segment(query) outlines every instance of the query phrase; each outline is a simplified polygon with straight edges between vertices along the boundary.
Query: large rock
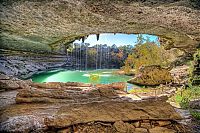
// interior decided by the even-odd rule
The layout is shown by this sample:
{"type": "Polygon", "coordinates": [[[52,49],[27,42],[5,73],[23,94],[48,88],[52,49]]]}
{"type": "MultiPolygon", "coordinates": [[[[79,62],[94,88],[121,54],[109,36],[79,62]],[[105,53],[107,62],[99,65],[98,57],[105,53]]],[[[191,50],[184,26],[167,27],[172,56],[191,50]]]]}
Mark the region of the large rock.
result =
{"type": "Polygon", "coordinates": [[[77,82],[69,82],[65,83],[59,82],[49,82],[45,83],[32,83],[31,86],[33,87],[47,89],[58,89],[70,87],[72,90],[72,87],[92,87],[92,84],[89,84],[77,82]]]}
{"type": "Polygon", "coordinates": [[[31,81],[27,80],[22,80],[15,78],[11,77],[1,74],[0,77],[0,89],[1,91],[8,90],[24,89],[26,89],[30,88],[31,81]]]}
{"type": "Polygon", "coordinates": [[[116,91],[114,90],[115,89],[103,87],[105,88],[95,88],[90,86],[92,85],[88,84],[76,83],[61,83],[57,82],[59,83],[46,83],[40,84],[33,83],[31,88],[19,90],[19,93],[17,94],[16,101],[18,103],[33,103],[37,102],[52,103],[79,103],[92,102],[111,99],[117,100],[119,98],[116,91]],[[75,86],[70,86],[73,85],[75,86]]]}
{"type": "MultiPolygon", "coordinates": [[[[165,102],[161,101],[153,101],[131,102],[126,102],[122,101],[120,102],[108,101],[106,102],[97,102],[84,104],[76,105],[69,105],[61,107],[57,113],[53,116],[51,116],[45,119],[45,124],[50,127],[61,128],[67,127],[73,124],[83,123],[87,123],[93,121],[111,122],[120,121],[129,121],[145,119],[154,120],[177,120],[182,118],[175,111],[171,105],[165,102]]],[[[114,124],[117,128],[118,131],[118,123],[114,124]]],[[[124,131],[126,127],[124,124],[124,129],[120,129],[124,131]]]]}
{"type": "Polygon", "coordinates": [[[124,91],[126,87],[126,83],[124,82],[115,82],[117,83],[105,84],[98,84],[94,87],[101,88],[108,88],[116,90],[124,91]]]}
{"type": "Polygon", "coordinates": [[[156,128],[149,129],[149,133],[176,133],[176,131],[174,130],[163,127],[154,127],[156,128]]]}
{"type": "Polygon", "coordinates": [[[43,121],[42,118],[37,117],[33,115],[26,115],[24,116],[18,116],[10,118],[8,120],[1,123],[0,124],[0,131],[3,132],[15,132],[26,133],[31,131],[45,129],[45,126],[43,121]]]}
{"type": "Polygon", "coordinates": [[[8,76],[0,73],[0,80],[9,80],[11,78],[8,76]]]}
{"type": "Polygon", "coordinates": [[[135,128],[134,126],[128,123],[124,123],[123,121],[117,121],[113,124],[115,125],[113,125],[117,132],[122,133],[130,133],[134,132],[135,128]]]}
{"type": "MultiPolygon", "coordinates": [[[[78,86],[71,86],[71,90],[68,85],[68,87],[62,89],[56,88],[52,89],[48,88],[36,88],[32,87],[28,89],[21,89],[17,95],[16,102],[17,100],[18,104],[14,104],[12,100],[8,107],[7,105],[0,109],[0,132],[25,132],[42,130],[43,131],[46,129],[51,130],[53,129],[65,132],[66,131],[89,132],[94,133],[98,131],[101,132],[111,132],[115,131],[122,132],[131,132],[135,130],[139,133],[140,129],[136,130],[138,128],[143,128],[143,131],[148,131],[144,128],[154,127],[151,123],[158,123],[161,121],[169,121],[174,124],[174,121],[182,119],[179,114],[177,114],[171,105],[164,100],[160,99],[155,99],[143,101],[134,101],[131,99],[127,100],[118,95],[118,90],[107,88],[91,88],[85,92],[85,87],[79,87],[79,89],[73,89],[78,86]],[[11,107],[10,104],[13,104],[11,107]]],[[[4,96],[9,95],[8,98],[15,97],[16,93],[7,93],[6,94],[1,93],[0,98],[1,96],[4,100],[4,96]]],[[[129,98],[129,97],[123,94],[123,97],[129,98]]],[[[171,124],[168,126],[172,126],[171,124]]]]}
{"type": "Polygon", "coordinates": [[[173,82],[173,78],[168,70],[159,66],[155,65],[151,65],[153,66],[146,66],[139,69],[139,74],[134,77],[134,78],[129,80],[128,82],[133,84],[145,86],[154,86],[162,84],[164,84],[168,83],[173,82]]]}
{"type": "Polygon", "coordinates": [[[185,65],[181,66],[178,66],[174,68],[170,71],[171,74],[174,79],[174,83],[181,84],[187,84],[188,82],[190,72],[189,71],[189,66],[185,65]]]}

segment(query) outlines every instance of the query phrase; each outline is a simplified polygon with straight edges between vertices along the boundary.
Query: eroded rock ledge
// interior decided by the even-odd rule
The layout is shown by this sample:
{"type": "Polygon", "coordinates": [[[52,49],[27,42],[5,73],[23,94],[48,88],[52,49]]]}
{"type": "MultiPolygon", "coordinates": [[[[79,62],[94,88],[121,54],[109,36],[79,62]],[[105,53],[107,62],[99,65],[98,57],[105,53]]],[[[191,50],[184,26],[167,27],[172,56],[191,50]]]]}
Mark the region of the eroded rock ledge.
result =
{"type": "Polygon", "coordinates": [[[72,69],[73,67],[73,58],[69,56],[65,55],[57,54],[52,54],[48,53],[38,54],[31,52],[24,52],[20,51],[6,50],[0,49],[0,73],[6,74],[7,75],[16,77],[21,78],[27,78],[34,74],[41,72],[48,71],[46,70],[63,69],[72,69]]]}
{"type": "MultiPolygon", "coordinates": [[[[178,120],[182,119],[181,117],[167,101],[165,97],[148,99],[148,100],[136,101],[127,95],[127,93],[121,90],[121,86],[117,87],[116,84],[94,86],[90,84],[76,83],[72,82],[64,83],[58,83],[54,82],[50,83],[34,83],[30,82],[24,82],[26,86],[15,88],[19,91],[16,97],[16,103],[11,103],[0,108],[0,132],[45,132],[49,131],[58,132],[102,132],[138,132],[142,131],[148,133],[153,133],[157,131],[167,131],[171,133],[178,131],[184,132],[182,125],[178,124],[178,120]]],[[[1,80],[7,81],[20,82],[21,80],[13,79],[5,75],[1,75],[1,80]]],[[[3,88],[6,88],[5,84],[3,88]]],[[[6,95],[0,95],[1,97],[6,95]]],[[[8,83],[7,87],[9,87],[8,83]]]]}

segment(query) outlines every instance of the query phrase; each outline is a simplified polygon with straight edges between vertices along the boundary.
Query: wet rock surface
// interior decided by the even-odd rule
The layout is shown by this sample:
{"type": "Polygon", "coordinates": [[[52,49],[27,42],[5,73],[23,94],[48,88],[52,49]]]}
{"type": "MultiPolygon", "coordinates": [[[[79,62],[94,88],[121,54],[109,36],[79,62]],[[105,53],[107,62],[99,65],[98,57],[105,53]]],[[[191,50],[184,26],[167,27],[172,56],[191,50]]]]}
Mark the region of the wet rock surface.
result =
{"type": "Polygon", "coordinates": [[[140,67],[139,74],[134,77],[134,78],[129,80],[128,82],[133,84],[145,86],[154,86],[162,84],[164,84],[168,83],[173,82],[173,78],[170,73],[169,70],[166,69],[159,66],[153,65],[151,66],[145,66],[141,68],[140,67]]]}

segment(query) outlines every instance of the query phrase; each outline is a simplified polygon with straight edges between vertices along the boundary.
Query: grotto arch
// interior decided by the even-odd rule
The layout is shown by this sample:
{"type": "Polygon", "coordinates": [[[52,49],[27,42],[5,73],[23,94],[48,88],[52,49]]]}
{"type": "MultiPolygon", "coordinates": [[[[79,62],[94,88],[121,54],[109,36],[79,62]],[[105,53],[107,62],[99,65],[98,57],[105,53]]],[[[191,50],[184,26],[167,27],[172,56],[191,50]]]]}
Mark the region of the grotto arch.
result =
{"type": "Polygon", "coordinates": [[[12,48],[12,46],[20,46],[25,43],[24,47],[32,45],[33,46],[49,46],[55,48],[62,44],[66,44],[76,39],[90,34],[94,34],[110,32],[115,33],[136,33],[153,34],[161,37],[168,47],[176,47],[181,49],[185,49],[189,52],[193,51],[200,40],[199,36],[200,36],[199,20],[200,12],[197,7],[194,7],[194,2],[192,2],[184,0],[180,2],[168,1],[163,2],[161,1],[156,1],[152,2],[151,0],[145,1],[119,1],[117,0],[112,2],[108,1],[97,1],[93,0],[87,1],[86,0],[66,1],[61,0],[57,1],[47,0],[46,2],[25,0],[25,2],[11,0],[8,2],[4,1],[0,4],[1,18],[1,48],[12,48]]]}

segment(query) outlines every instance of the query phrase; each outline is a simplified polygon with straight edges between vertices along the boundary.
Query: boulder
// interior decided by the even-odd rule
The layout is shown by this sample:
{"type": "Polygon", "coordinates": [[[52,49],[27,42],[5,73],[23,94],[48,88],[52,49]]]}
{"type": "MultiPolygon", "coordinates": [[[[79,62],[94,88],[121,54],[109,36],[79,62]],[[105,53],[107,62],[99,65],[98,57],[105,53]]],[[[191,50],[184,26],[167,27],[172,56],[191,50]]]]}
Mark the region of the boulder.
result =
{"type": "Polygon", "coordinates": [[[135,75],[137,76],[133,78],[128,81],[128,83],[130,83],[143,86],[156,86],[161,84],[165,84],[168,83],[173,82],[173,78],[170,73],[168,69],[164,68],[160,67],[162,66],[154,65],[150,65],[152,66],[145,66],[140,68],[139,70],[139,74],[135,75]]]}
{"type": "Polygon", "coordinates": [[[115,125],[113,125],[117,132],[123,133],[127,133],[128,129],[128,128],[124,122],[122,121],[118,121],[113,124],[115,125]]]}
{"type": "Polygon", "coordinates": [[[140,122],[138,121],[131,124],[133,125],[133,126],[137,128],[141,127],[140,126],[140,122]]]}
{"type": "Polygon", "coordinates": [[[26,133],[34,130],[38,130],[45,129],[46,127],[43,122],[43,120],[39,117],[37,117],[33,115],[26,115],[22,116],[18,116],[10,118],[7,121],[0,123],[0,131],[3,132],[15,132],[26,133]]]}
{"type": "Polygon", "coordinates": [[[136,128],[134,133],[148,133],[148,130],[144,128],[136,128]]]}
{"type": "Polygon", "coordinates": [[[9,80],[11,78],[8,76],[0,73],[0,80],[9,80]]]}
{"type": "Polygon", "coordinates": [[[134,126],[128,123],[124,123],[123,121],[116,121],[113,126],[117,132],[122,133],[130,133],[134,132],[135,128],[134,126]]]}
{"type": "Polygon", "coordinates": [[[59,109],[55,115],[47,117],[45,120],[45,124],[49,127],[60,128],[64,128],[69,126],[73,124],[75,125],[81,123],[87,123],[92,121],[113,122],[116,129],[125,131],[127,127],[128,126],[123,123],[125,121],[134,121],[143,119],[156,120],[176,120],[183,119],[176,112],[170,104],[162,101],[144,101],[138,102],[116,101],[109,101],[103,102],[95,102],[84,104],[69,105],[63,106],[59,109]],[[121,125],[123,128],[119,129],[121,125]],[[115,124],[116,121],[120,121],[116,123],[115,124]]]}
{"type": "Polygon", "coordinates": [[[10,90],[19,89],[20,87],[17,83],[16,81],[10,80],[0,80],[0,89],[10,90]]]}
{"type": "Polygon", "coordinates": [[[57,89],[66,88],[71,87],[69,88],[76,87],[90,87],[93,85],[91,84],[82,83],[76,82],[69,82],[65,83],[59,82],[49,82],[45,83],[32,83],[31,86],[33,87],[47,89],[57,89]]]}
{"type": "MultiPolygon", "coordinates": [[[[92,102],[109,99],[116,99],[116,97],[118,97],[117,93],[114,89],[106,88],[100,88],[98,89],[94,88],[90,88],[86,89],[85,87],[78,87],[66,86],[62,88],[58,89],[59,88],[55,89],[56,86],[57,88],[59,84],[60,83],[56,84],[51,84],[47,86],[43,85],[46,87],[49,87],[49,88],[48,89],[44,88],[38,88],[32,87],[28,89],[21,89],[17,95],[16,100],[17,103],[32,103],[36,102],[51,103],[79,103],[92,102]],[[50,87],[53,87],[54,87],[53,89],[51,88],[50,90],[50,87]]],[[[40,86],[41,87],[42,83],[40,86]]]]}
{"type": "Polygon", "coordinates": [[[154,127],[156,128],[149,129],[149,133],[176,133],[176,131],[174,130],[163,127],[154,127]]]}
{"type": "Polygon", "coordinates": [[[181,66],[177,66],[171,70],[170,71],[171,74],[174,79],[174,83],[181,84],[187,84],[188,82],[190,72],[189,71],[189,66],[185,65],[181,66]]]}
{"type": "Polygon", "coordinates": [[[171,122],[169,121],[158,121],[156,122],[160,125],[159,126],[163,127],[161,126],[166,126],[171,124],[171,122]]]}
{"type": "Polygon", "coordinates": [[[115,82],[117,83],[105,84],[98,84],[94,87],[99,88],[105,88],[117,90],[124,91],[124,90],[126,87],[126,83],[122,82],[115,82]]]}
{"type": "Polygon", "coordinates": [[[27,80],[22,80],[12,77],[12,78],[8,76],[4,75],[1,75],[0,78],[0,89],[3,90],[11,90],[22,89],[26,89],[30,88],[31,81],[27,80]]]}

